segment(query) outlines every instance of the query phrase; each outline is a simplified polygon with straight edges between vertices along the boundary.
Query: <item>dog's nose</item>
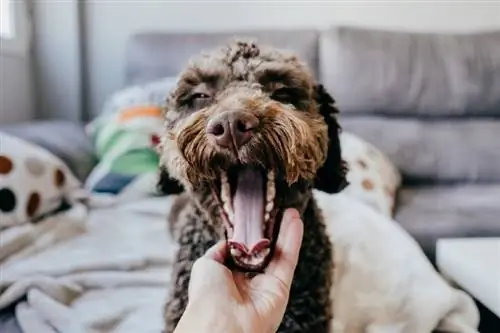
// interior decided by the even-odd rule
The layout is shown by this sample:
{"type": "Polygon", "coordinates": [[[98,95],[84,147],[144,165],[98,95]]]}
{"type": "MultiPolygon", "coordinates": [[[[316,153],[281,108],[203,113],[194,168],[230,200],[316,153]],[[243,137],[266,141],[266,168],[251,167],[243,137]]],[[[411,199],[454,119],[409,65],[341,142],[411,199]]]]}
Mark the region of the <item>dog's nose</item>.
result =
{"type": "Polygon", "coordinates": [[[213,137],[218,145],[222,147],[238,149],[249,141],[259,124],[258,118],[248,112],[238,111],[227,111],[229,112],[224,112],[210,119],[207,125],[207,134],[213,137]]]}

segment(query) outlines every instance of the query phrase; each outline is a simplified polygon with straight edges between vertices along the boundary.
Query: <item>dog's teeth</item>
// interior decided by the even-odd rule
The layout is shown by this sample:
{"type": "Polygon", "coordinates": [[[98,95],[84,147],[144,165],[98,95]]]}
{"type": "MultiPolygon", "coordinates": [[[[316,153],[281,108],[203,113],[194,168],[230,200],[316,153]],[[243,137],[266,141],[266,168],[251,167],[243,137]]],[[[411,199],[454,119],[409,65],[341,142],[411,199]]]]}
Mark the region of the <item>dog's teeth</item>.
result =
{"type": "Polygon", "coordinates": [[[221,188],[221,199],[225,201],[229,201],[230,197],[230,189],[229,184],[223,184],[221,188]]]}
{"type": "Polygon", "coordinates": [[[223,208],[224,210],[227,214],[230,221],[231,223],[233,220],[233,215],[232,208],[228,202],[226,202],[223,204],[223,208]]]}
{"type": "Polygon", "coordinates": [[[225,190],[227,194],[228,193],[230,192],[228,191],[230,187],[229,188],[229,183],[227,175],[225,172],[222,172],[221,175],[221,187],[224,192],[225,190]]]}
{"type": "Polygon", "coordinates": [[[242,254],[240,250],[236,248],[232,248],[231,247],[230,252],[233,257],[240,257],[242,254]]]}
{"type": "Polygon", "coordinates": [[[225,191],[227,190],[222,190],[221,193],[221,199],[224,205],[226,205],[226,204],[230,206],[231,200],[230,195],[225,191]]]}
{"type": "Polygon", "coordinates": [[[274,186],[270,187],[268,185],[267,192],[266,200],[267,202],[271,202],[273,201],[275,197],[276,191],[274,186]]]}
{"type": "Polygon", "coordinates": [[[230,217],[231,219],[232,211],[231,202],[230,189],[230,185],[228,181],[227,175],[225,172],[221,173],[221,199],[223,203],[223,207],[226,212],[230,217]]]}
{"type": "Polygon", "coordinates": [[[269,213],[272,211],[273,207],[273,201],[268,201],[267,205],[266,206],[266,212],[269,213]]]}
{"type": "Polygon", "coordinates": [[[224,184],[228,183],[228,177],[226,172],[221,172],[221,180],[222,184],[224,184]]]}
{"type": "Polygon", "coordinates": [[[270,253],[270,249],[268,248],[266,248],[259,252],[254,255],[254,257],[260,259],[264,258],[270,253]]]}
{"type": "Polygon", "coordinates": [[[266,191],[267,195],[266,196],[266,201],[268,202],[273,201],[276,193],[274,179],[275,181],[275,175],[274,171],[269,171],[268,173],[266,191]]]}
{"type": "Polygon", "coordinates": [[[229,183],[223,183],[222,186],[222,192],[226,198],[229,198],[230,196],[230,187],[229,183]]]}
{"type": "Polygon", "coordinates": [[[272,185],[273,186],[274,186],[275,176],[273,171],[270,171],[267,176],[267,185],[268,187],[272,185]]]}
{"type": "Polygon", "coordinates": [[[228,217],[231,222],[233,221],[233,209],[231,203],[229,199],[225,199],[227,200],[223,200],[223,208],[226,213],[227,213],[228,217]]]}
{"type": "Polygon", "coordinates": [[[269,221],[270,217],[270,213],[266,212],[264,220],[265,223],[269,221]]]}

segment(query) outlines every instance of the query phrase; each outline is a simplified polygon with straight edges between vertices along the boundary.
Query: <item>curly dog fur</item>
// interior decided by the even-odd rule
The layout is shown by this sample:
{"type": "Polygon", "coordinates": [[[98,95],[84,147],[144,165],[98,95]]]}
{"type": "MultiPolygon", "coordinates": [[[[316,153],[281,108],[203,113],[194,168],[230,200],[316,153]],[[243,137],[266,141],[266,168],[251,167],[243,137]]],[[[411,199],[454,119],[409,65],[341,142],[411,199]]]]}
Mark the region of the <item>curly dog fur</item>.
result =
{"type": "Polygon", "coordinates": [[[304,235],[298,264],[294,277],[288,307],[278,332],[327,332],[332,314],[329,298],[332,281],[332,246],[326,234],[322,216],[312,194],[312,187],[330,193],[340,192],[347,184],[345,179],[346,167],[341,158],[339,135],[340,128],[336,118],[338,111],[334,106],[335,100],[313,78],[308,68],[294,54],[246,41],[237,41],[193,58],[181,73],[176,87],[168,97],[165,112],[165,130],[160,147],[161,154],[160,188],[174,179],[186,190],[170,215],[171,229],[179,246],[174,265],[171,291],[164,309],[165,333],[172,333],[188,302],[187,294],[191,267],[196,259],[203,255],[207,249],[227,235],[221,216],[221,204],[214,196],[214,184],[220,184],[220,173],[235,164],[254,164],[266,169],[276,169],[276,226],[274,231],[276,235],[284,208],[291,207],[298,209],[304,222],[304,235]],[[239,109],[250,113],[259,119],[260,127],[250,141],[235,152],[222,149],[209,140],[205,129],[209,120],[223,111],[239,109]]]}

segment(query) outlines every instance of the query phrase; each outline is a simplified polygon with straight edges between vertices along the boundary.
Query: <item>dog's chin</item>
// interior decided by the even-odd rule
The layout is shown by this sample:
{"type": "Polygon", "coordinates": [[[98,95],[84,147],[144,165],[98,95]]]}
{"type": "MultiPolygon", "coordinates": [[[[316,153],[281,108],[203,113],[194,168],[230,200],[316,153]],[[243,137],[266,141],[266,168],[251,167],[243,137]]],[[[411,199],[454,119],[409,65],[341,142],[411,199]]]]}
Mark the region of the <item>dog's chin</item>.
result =
{"type": "Polygon", "coordinates": [[[212,193],[219,206],[219,213],[225,229],[226,240],[229,248],[232,264],[241,271],[256,272],[263,270],[268,264],[274,251],[278,224],[276,221],[282,214],[281,208],[277,207],[278,189],[279,189],[276,171],[271,169],[265,169],[252,165],[235,165],[221,172],[219,178],[212,183],[212,193]]]}

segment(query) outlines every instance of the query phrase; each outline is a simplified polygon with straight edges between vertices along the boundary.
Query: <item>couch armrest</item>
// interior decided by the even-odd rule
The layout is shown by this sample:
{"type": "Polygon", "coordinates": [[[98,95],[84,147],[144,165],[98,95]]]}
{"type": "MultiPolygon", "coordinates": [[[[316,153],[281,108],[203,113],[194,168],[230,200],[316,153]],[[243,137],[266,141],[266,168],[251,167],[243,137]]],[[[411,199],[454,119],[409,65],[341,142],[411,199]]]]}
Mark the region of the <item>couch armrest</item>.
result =
{"type": "Polygon", "coordinates": [[[55,120],[37,121],[4,125],[0,125],[0,131],[10,134],[38,145],[46,149],[63,160],[74,173],[77,178],[84,181],[95,165],[97,161],[91,141],[87,136],[84,131],[83,125],[69,121],[55,120]]]}

